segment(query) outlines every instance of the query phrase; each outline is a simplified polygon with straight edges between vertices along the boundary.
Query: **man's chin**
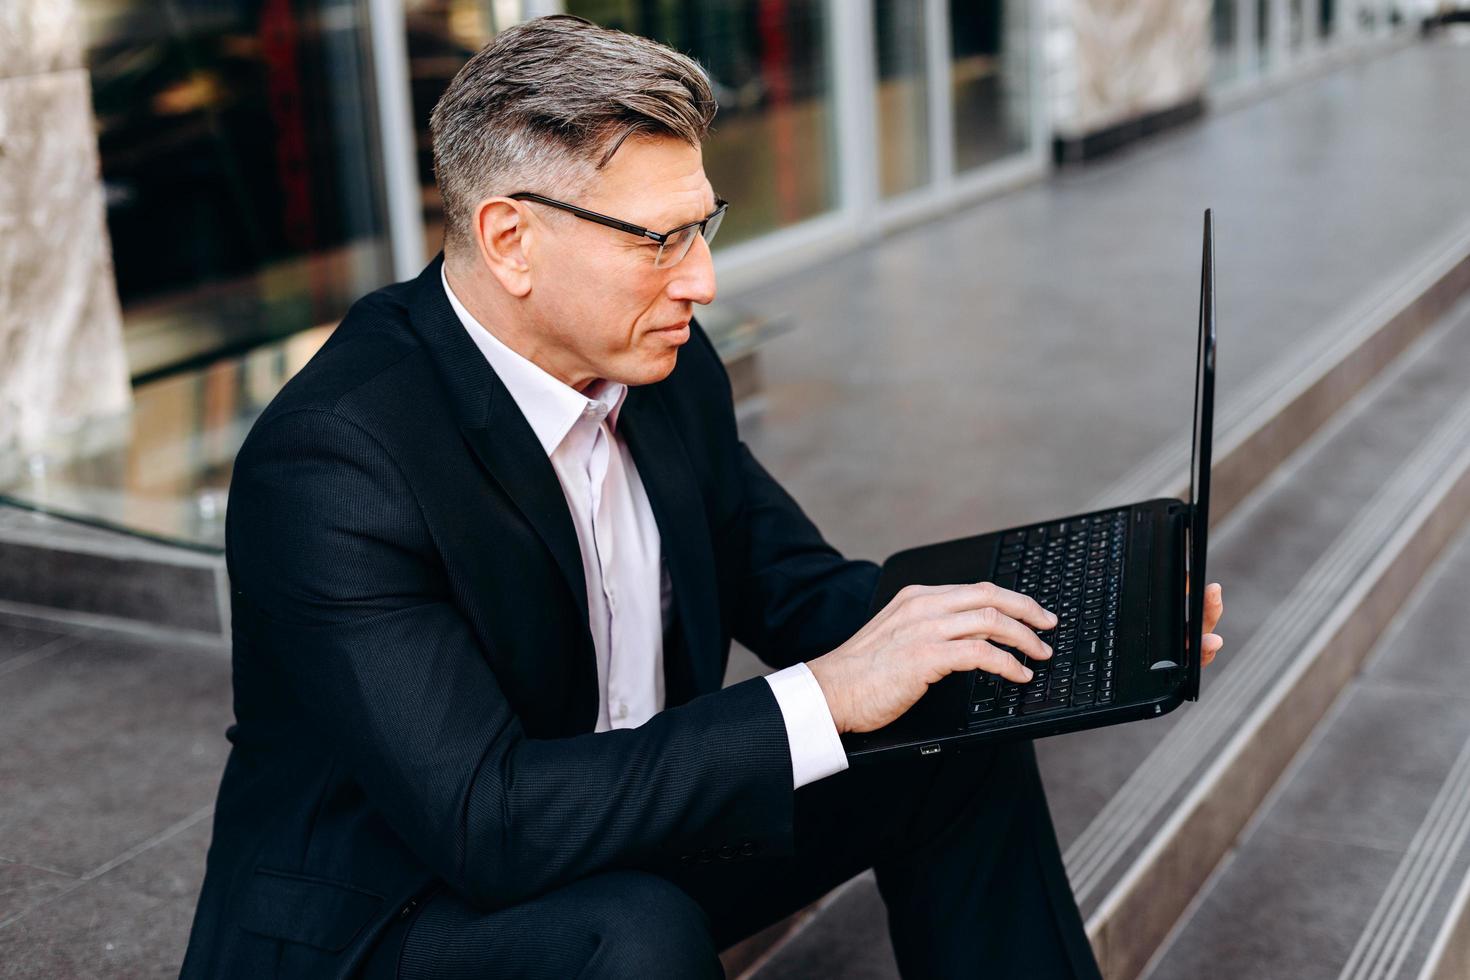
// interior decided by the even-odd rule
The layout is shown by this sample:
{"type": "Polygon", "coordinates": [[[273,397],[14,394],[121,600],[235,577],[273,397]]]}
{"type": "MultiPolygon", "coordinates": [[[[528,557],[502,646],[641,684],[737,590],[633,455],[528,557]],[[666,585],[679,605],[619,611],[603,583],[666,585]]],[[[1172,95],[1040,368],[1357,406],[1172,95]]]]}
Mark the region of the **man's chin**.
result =
{"type": "Polygon", "coordinates": [[[674,346],[664,351],[644,353],[618,380],[631,387],[653,384],[663,381],[672,373],[677,363],[678,347],[674,346]]]}

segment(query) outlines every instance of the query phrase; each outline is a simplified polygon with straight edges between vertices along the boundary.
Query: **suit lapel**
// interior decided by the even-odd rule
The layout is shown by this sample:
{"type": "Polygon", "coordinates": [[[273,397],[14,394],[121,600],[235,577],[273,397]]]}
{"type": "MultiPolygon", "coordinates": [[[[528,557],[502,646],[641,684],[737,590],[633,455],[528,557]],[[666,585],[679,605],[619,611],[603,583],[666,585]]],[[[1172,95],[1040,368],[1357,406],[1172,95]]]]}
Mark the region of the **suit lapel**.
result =
{"type": "MultiPolygon", "coordinates": [[[[449,303],[440,280],[442,252],[424,269],[416,283],[409,316],[451,394],[463,437],[490,476],[539,535],[562,573],[580,622],[589,655],[592,645],[588,624],[588,602],[579,546],[565,498],[550,460],[510,394],[467,333],[449,303]]],[[[596,716],[595,661],[579,653],[574,672],[579,689],[586,686],[596,716]]]]}
{"type": "Polygon", "coordinates": [[[534,432],[506,393],[500,398],[493,431],[490,423],[482,425],[461,424],[461,432],[485,468],[537,532],[554,558],[570,590],[584,627],[589,621],[588,600],[579,544],[562,489],[552,466],[534,432]]]}
{"type": "Polygon", "coordinates": [[[666,663],[666,704],[670,707],[721,687],[720,658],[715,642],[719,634],[716,609],[717,583],[704,508],[695,474],[655,385],[629,389],[618,421],[619,431],[627,440],[657,522],[673,585],[673,593],[685,641],[672,655],[680,660],[666,663]]]}

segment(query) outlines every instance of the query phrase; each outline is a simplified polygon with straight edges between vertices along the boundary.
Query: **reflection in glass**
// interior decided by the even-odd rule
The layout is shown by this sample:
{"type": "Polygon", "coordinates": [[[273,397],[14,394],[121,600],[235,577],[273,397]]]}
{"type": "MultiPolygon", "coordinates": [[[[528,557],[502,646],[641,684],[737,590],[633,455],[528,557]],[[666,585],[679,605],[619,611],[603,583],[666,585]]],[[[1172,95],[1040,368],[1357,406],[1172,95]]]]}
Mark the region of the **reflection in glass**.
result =
{"type": "Polygon", "coordinates": [[[1378,14],[1377,5],[1380,0],[1360,0],[1358,7],[1358,23],[1360,32],[1364,34],[1371,34],[1376,30],[1378,23],[1378,14]]]}
{"type": "Polygon", "coordinates": [[[886,198],[927,185],[931,180],[924,7],[920,0],[873,0],[877,79],[877,149],[880,194],[886,198]]]}
{"type": "MultiPolygon", "coordinates": [[[[704,149],[705,170],[716,192],[733,203],[719,235],[722,246],[784,227],[831,210],[836,200],[834,120],[828,71],[826,4],[820,0],[704,0],[674,3],[669,0],[565,0],[564,10],[605,26],[650,37],[694,57],[708,71],[720,110],[704,149]]],[[[521,6],[472,0],[407,0],[414,113],[421,136],[419,149],[429,247],[434,252],[442,246],[442,208],[433,184],[427,122],[433,105],[464,61],[510,23],[496,22],[502,10],[521,6]]]]}
{"type": "Polygon", "coordinates": [[[116,281],[124,311],[124,337],[134,376],[150,376],[338,319],[356,297],[390,279],[371,105],[372,92],[365,51],[367,29],[356,0],[265,0],[259,3],[157,2],[153,0],[81,0],[116,281]]]}
{"type": "Polygon", "coordinates": [[[220,359],[204,368],[137,385],[131,415],[99,421],[70,434],[57,434],[45,450],[30,455],[0,454],[0,500],[193,548],[214,551],[223,549],[227,491],[235,457],[247,431],[271,399],[326,341],[336,324],[326,324],[253,349],[241,357],[220,359]]]}
{"type": "Polygon", "coordinates": [[[1318,0],[1319,6],[1318,12],[1319,16],[1318,28],[1320,37],[1326,39],[1334,34],[1336,9],[1336,0],[1318,0]]]}
{"type": "Polygon", "coordinates": [[[1258,69],[1263,70],[1269,67],[1271,62],[1272,12],[1272,5],[1269,0],[1256,0],[1256,53],[1255,63],[1258,69]]]}
{"type": "Polygon", "coordinates": [[[1305,37],[1306,17],[1305,0],[1289,0],[1288,11],[1288,42],[1290,50],[1294,53],[1301,50],[1305,37]]]}
{"type": "Polygon", "coordinates": [[[565,10],[603,25],[650,37],[694,57],[708,71],[720,110],[704,149],[704,167],[715,192],[733,203],[721,230],[721,245],[727,245],[831,211],[836,201],[834,118],[828,69],[827,6],[822,0],[709,0],[677,3],[661,0],[566,0],[565,10]]]}
{"type": "Polygon", "coordinates": [[[429,120],[433,107],[457,72],[472,55],[493,39],[497,31],[510,26],[514,21],[496,19],[506,16],[506,4],[479,0],[404,0],[411,106],[416,136],[416,151],[425,229],[425,254],[434,255],[442,248],[444,223],[442,205],[433,174],[429,120]]]}
{"type": "Polygon", "coordinates": [[[1030,110],[1025,9],[1025,0],[992,0],[983,3],[972,0],[949,0],[951,39],[951,85],[954,110],[955,167],[960,173],[1028,148],[1030,110]]]}
{"type": "Polygon", "coordinates": [[[1212,11],[1213,78],[1217,83],[1230,80],[1237,75],[1239,66],[1238,41],[1238,15],[1237,0],[1214,0],[1212,11]]]}

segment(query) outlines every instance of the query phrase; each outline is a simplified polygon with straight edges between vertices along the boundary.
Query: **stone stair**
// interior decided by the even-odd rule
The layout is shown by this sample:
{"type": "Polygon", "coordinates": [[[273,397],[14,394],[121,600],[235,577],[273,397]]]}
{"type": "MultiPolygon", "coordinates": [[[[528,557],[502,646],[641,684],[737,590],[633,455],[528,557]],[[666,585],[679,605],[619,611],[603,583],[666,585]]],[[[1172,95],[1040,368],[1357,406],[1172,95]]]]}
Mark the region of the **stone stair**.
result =
{"type": "Polygon", "coordinates": [[[28,509],[0,506],[0,613],[39,618],[75,626],[175,640],[217,643],[229,638],[228,582],[222,553],[183,547],[28,509]]]}

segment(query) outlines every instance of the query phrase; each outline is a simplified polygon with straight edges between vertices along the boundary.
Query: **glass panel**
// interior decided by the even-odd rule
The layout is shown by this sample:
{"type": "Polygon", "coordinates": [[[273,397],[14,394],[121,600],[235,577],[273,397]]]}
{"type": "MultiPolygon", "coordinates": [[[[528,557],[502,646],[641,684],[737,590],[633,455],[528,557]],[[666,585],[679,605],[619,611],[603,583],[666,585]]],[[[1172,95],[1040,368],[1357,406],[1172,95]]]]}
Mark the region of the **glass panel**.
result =
{"type": "Polygon", "coordinates": [[[880,192],[883,197],[890,197],[928,184],[932,178],[929,145],[930,131],[928,109],[924,8],[922,0],[873,0],[877,85],[877,145],[880,192]]]}
{"type": "Polygon", "coordinates": [[[493,2],[489,0],[404,0],[412,111],[415,125],[417,158],[424,215],[426,255],[435,255],[443,246],[443,217],[442,204],[433,175],[429,119],[433,108],[456,73],[473,54],[492,40],[498,30],[510,26],[521,17],[520,3],[493,2]]]}
{"type": "Polygon", "coordinates": [[[133,411],[127,416],[95,422],[76,432],[54,436],[44,451],[25,456],[18,453],[0,454],[0,500],[94,524],[208,551],[223,549],[226,496],[234,460],[248,429],[278,391],[323,344],[336,325],[326,324],[256,348],[238,358],[223,358],[198,371],[183,372],[135,387],[133,411]]]}
{"type": "Polygon", "coordinates": [[[1217,82],[1227,81],[1237,76],[1239,65],[1238,32],[1239,9],[1236,0],[1214,0],[1212,11],[1213,78],[1217,82]]]}
{"type": "Polygon", "coordinates": [[[1272,51],[1271,47],[1272,29],[1272,5],[1269,0],[1256,0],[1256,32],[1256,55],[1255,62],[1258,70],[1264,70],[1270,67],[1272,51]]]}
{"type": "Polygon", "coordinates": [[[135,377],[150,376],[339,319],[353,299],[391,279],[379,178],[365,15],[357,0],[266,0],[260,3],[135,0],[81,0],[116,281],[124,312],[124,338],[135,377]]]}
{"type": "Polygon", "coordinates": [[[948,0],[951,35],[951,85],[953,102],[956,170],[963,172],[1024,150],[1029,146],[1030,116],[1025,0],[991,0],[979,3],[969,0],[948,0]]]}
{"type": "MultiPolygon", "coordinates": [[[[565,0],[564,10],[609,27],[654,38],[696,58],[709,72],[720,108],[713,131],[704,144],[705,169],[717,193],[733,203],[720,232],[721,247],[824,213],[836,205],[834,114],[827,68],[826,5],[821,0],[565,0]]],[[[443,209],[433,182],[428,121],[433,106],[461,65],[500,30],[523,18],[525,4],[512,0],[406,0],[410,65],[429,253],[442,248],[443,209]]]]}
{"type": "Polygon", "coordinates": [[[1288,16],[1288,45],[1293,54],[1301,51],[1305,37],[1306,21],[1305,0],[1289,0],[1287,12],[1288,16]]]}
{"type": "Polygon", "coordinates": [[[1358,9],[1358,23],[1359,31],[1366,35],[1370,35],[1376,31],[1378,24],[1378,0],[1359,0],[1358,9]]]}
{"type": "Polygon", "coordinates": [[[709,72],[720,108],[714,129],[704,146],[705,170],[716,192],[732,203],[720,232],[720,245],[727,245],[819,215],[836,205],[834,114],[829,77],[826,3],[816,0],[566,0],[565,10],[604,25],[654,38],[696,58],[709,72]]]}
{"type": "Polygon", "coordinates": [[[1319,36],[1324,39],[1332,36],[1335,30],[1336,18],[1337,0],[1319,0],[1318,23],[1319,36]]]}

